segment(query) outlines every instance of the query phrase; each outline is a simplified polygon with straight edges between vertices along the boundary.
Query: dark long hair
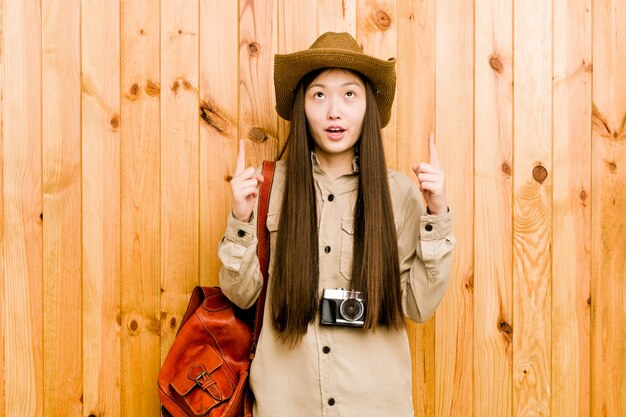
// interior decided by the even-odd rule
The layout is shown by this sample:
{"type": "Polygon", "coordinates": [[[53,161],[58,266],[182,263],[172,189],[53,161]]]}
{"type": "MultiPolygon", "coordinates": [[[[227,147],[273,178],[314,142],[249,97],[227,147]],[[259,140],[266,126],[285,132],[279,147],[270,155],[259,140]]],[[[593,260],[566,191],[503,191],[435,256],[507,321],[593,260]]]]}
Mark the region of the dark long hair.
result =
{"type": "MultiPolygon", "coordinates": [[[[306,332],[309,324],[316,319],[318,308],[319,263],[318,232],[316,198],[311,159],[314,143],[308,131],[304,105],[305,92],[309,85],[323,70],[318,70],[303,77],[296,89],[289,134],[279,159],[287,152],[286,175],[272,274],[271,305],[271,318],[280,340],[294,347],[306,332]]],[[[374,329],[379,326],[387,328],[399,328],[403,325],[398,251],[396,234],[380,127],[380,120],[373,87],[368,79],[355,72],[363,80],[366,90],[366,108],[361,136],[357,144],[360,171],[357,198],[354,210],[354,242],[352,274],[353,289],[361,291],[365,296],[367,304],[365,328],[374,329]]]]}

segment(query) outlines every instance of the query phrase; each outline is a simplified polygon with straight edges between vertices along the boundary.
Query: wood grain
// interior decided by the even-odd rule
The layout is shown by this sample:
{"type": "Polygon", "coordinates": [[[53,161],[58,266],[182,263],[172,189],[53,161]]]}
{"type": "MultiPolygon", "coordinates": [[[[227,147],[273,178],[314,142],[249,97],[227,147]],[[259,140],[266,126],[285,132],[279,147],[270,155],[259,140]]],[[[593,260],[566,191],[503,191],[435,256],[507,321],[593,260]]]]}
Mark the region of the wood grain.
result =
{"type": "MultiPolygon", "coordinates": [[[[399,2],[397,6],[397,48],[398,52],[396,68],[397,72],[396,100],[397,118],[396,126],[397,168],[412,178],[416,177],[411,169],[412,165],[426,159],[428,154],[426,138],[434,130],[435,114],[435,2],[399,2]]],[[[413,378],[413,401],[416,417],[431,417],[435,415],[434,396],[435,388],[435,318],[423,324],[407,321],[407,331],[411,349],[413,378]]]]}
{"type": "Polygon", "coordinates": [[[273,57],[277,50],[277,0],[241,0],[239,4],[239,109],[239,138],[247,140],[246,155],[246,166],[260,166],[263,159],[274,159],[279,145],[277,129],[277,122],[278,118],[275,108],[273,77],[273,57]]]}
{"type": "Polygon", "coordinates": [[[626,417],[626,351],[624,343],[626,336],[626,176],[625,168],[626,157],[626,63],[623,59],[626,53],[626,5],[623,1],[607,0],[593,3],[593,60],[592,157],[592,199],[591,266],[592,270],[591,321],[591,415],[626,417]]]}
{"type": "MultiPolygon", "coordinates": [[[[3,89],[4,83],[4,59],[2,51],[3,47],[3,11],[4,7],[3,2],[0,2],[0,305],[4,306],[6,302],[4,294],[4,285],[5,281],[4,266],[5,262],[4,255],[4,198],[5,200],[4,191],[4,134],[3,130],[4,108],[3,101],[4,93],[3,89]]],[[[4,415],[6,408],[5,385],[5,371],[4,324],[6,319],[4,308],[0,308],[0,404],[0,415],[4,415]]]]}
{"type": "Polygon", "coordinates": [[[104,2],[97,0],[84,0],[81,7],[82,35],[82,157],[83,281],[83,330],[82,339],[83,361],[83,416],[113,417],[122,415],[120,399],[121,351],[120,328],[121,321],[120,196],[120,51],[119,0],[104,2]]]}
{"type": "Polygon", "coordinates": [[[45,219],[43,226],[43,285],[44,318],[46,325],[44,329],[44,410],[46,416],[82,416],[82,352],[81,329],[82,302],[81,191],[81,166],[80,49],[80,0],[58,1],[42,2],[42,89],[43,177],[42,181],[45,219]]]}
{"type": "MultiPolygon", "coordinates": [[[[357,39],[366,54],[385,60],[397,57],[397,29],[395,1],[391,0],[359,0],[357,4],[357,39]]],[[[395,169],[398,165],[396,153],[396,116],[397,106],[393,106],[391,118],[387,126],[383,130],[383,146],[388,167],[395,169]]]]}
{"type": "MultiPolygon", "coordinates": [[[[308,49],[317,37],[317,24],[319,20],[317,0],[311,0],[301,1],[297,3],[287,0],[278,0],[278,20],[282,23],[278,27],[278,36],[277,53],[284,54],[308,49]]],[[[289,130],[290,123],[278,116],[278,128],[277,149],[279,153],[284,146],[289,130]]]]}
{"type": "Polygon", "coordinates": [[[343,0],[340,2],[336,0],[318,0],[319,15],[318,24],[318,34],[320,35],[326,32],[345,32],[349,33],[356,38],[357,28],[357,4],[358,0],[343,0]]]}
{"type": "Polygon", "coordinates": [[[473,171],[473,111],[474,101],[473,78],[474,59],[473,54],[473,0],[437,1],[436,20],[436,126],[435,130],[438,152],[446,177],[446,189],[449,194],[448,203],[455,219],[453,229],[457,242],[452,264],[452,277],[446,295],[436,313],[436,349],[435,412],[436,416],[467,416],[473,413],[473,353],[474,296],[473,245],[473,171]]]}
{"type": "Polygon", "coordinates": [[[552,240],[553,253],[552,266],[552,367],[551,416],[588,416],[590,408],[590,308],[588,301],[590,296],[591,230],[591,123],[591,34],[591,0],[583,0],[575,2],[558,0],[554,2],[553,95],[553,160],[554,168],[552,240]]]}
{"type": "Polygon", "coordinates": [[[160,87],[160,11],[151,0],[139,1],[121,0],[120,9],[121,52],[120,56],[121,78],[120,172],[121,192],[120,210],[121,222],[121,353],[120,396],[122,416],[156,416],[159,412],[156,381],[161,361],[160,352],[160,243],[161,239],[160,226],[160,116],[159,107],[160,87]]]}
{"type": "Polygon", "coordinates": [[[552,4],[541,1],[514,2],[514,72],[515,76],[514,99],[514,156],[513,171],[514,185],[513,278],[514,282],[513,381],[513,415],[518,416],[550,416],[551,384],[551,256],[552,188],[553,184],[552,153],[552,4]]]}
{"type": "Polygon", "coordinates": [[[168,59],[162,60],[161,75],[162,85],[161,106],[161,363],[165,359],[186,309],[191,293],[198,280],[199,168],[199,133],[198,94],[199,70],[198,1],[164,0],[161,4],[161,53],[168,59]]]}
{"type": "Polygon", "coordinates": [[[475,94],[474,99],[475,161],[474,176],[475,186],[474,267],[475,271],[474,282],[475,301],[474,308],[474,415],[488,417],[512,417],[512,364],[513,358],[512,335],[515,326],[513,321],[512,240],[513,226],[512,222],[513,104],[513,63],[512,36],[513,32],[512,1],[484,0],[475,3],[475,94]]]}
{"type": "Polygon", "coordinates": [[[3,232],[4,301],[3,306],[3,335],[5,378],[10,384],[4,383],[6,403],[2,415],[44,417],[43,328],[42,286],[43,268],[42,258],[43,226],[42,176],[41,55],[41,10],[38,2],[3,2],[2,18],[3,108],[3,192],[4,197],[3,232]]]}
{"type": "Polygon", "coordinates": [[[217,256],[219,243],[224,232],[231,205],[231,195],[229,178],[233,176],[238,144],[238,62],[238,40],[239,30],[237,25],[239,10],[236,2],[217,2],[210,0],[201,0],[200,5],[200,178],[199,202],[200,206],[200,249],[199,253],[200,281],[201,285],[218,285],[218,274],[221,264],[217,256]],[[225,26],[222,22],[235,22],[225,26]]]}

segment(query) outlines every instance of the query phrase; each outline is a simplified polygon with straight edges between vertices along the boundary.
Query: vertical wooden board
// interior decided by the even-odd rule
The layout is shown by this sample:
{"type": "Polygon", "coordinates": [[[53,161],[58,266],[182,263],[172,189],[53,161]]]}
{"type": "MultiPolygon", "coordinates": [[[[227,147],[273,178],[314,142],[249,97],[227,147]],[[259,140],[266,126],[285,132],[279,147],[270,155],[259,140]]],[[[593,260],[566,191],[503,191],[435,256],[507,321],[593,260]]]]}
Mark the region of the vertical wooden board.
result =
{"type": "MultiPolygon", "coordinates": [[[[415,179],[411,166],[428,158],[426,137],[434,130],[435,106],[435,2],[399,1],[397,5],[397,78],[396,95],[397,169],[415,179]]],[[[434,318],[423,324],[418,324],[407,321],[407,330],[412,356],[413,380],[413,401],[416,417],[434,417],[435,358],[434,329],[435,322],[434,318]]]]}
{"type": "Polygon", "coordinates": [[[513,318],[512,279],[512,158],[513,88],[512,13],[513,1],[478,0],[475,6],[475,82],[474,105],[475,110],[474,127],[475,136],[474,159],[475,198],[474,237],[474,332],[474,417],[512,417],[512,362],[513,358],[512,339],[513,318]]]}
{"type": "Polygon", "coordinates": [[[239,5],[239,116],[239,138],[247,140],[246,155],[246,166],[260,166],[263,159],[275,159],[279,143],[277,132],[277,114],[275,110],[275,98],[273,80],[273,57],[277,50],[277,0],[240,0],[239,5]]]}
{"type": "MultiPolygon", "coordinates": [[[[365,53],[384,60],[397,57],[397,46],[396,39],[397,33],[396,10],[396,2],[392,0],[358,0],[357,5],[357,40],[362,46],[365,53]]],[[[383,145],[388,166],[395,169],[398,165],[396,154],[396,117],[397,105],[393,105],[390,121],[383,131],[383,145]]]]}
{"type": "Polygon", "coordinates": [[[591,253],[592,280],[591,353],[591,416],[626,416],[626,334],[626,165],[626,63],[624,59],[626,53],[626,3],[618,0],[606,0],[593,2],[593,99],[594,105],[592,119],[592,216],[591,253]]]}
{"type": "MultiPolygon", "coordinates": [[[[309,0],[297,2],[286,0],[278,0],[278,36],[277,53],[284,54],[303,50],[308,48],[314,42],[317,37],[317,23],[319,18],[324,19],[323,16],[318,17],[318,11],[317,0],[309,0]]],[[[289,122],[279,117],[278,120],[278,151],[282,150],[287,136],[289,132],[289,122]]]]}
{"type": "Polygon", "coordinates": [[[81,276],[82,260],[81,235],[81,128],[80,0],[64,1],[42,1],[42,114],[43,192],[45,221],[43,227],[43,251],[44,361],[44,411],[46,416],[82,416],[82,297],[81,276]]]}
{"type": "Polygon", "coordinates": [[[356,38],[357,26],[357,0],[343,0],[340,2],[336,0],[317,0],[319,12],[318,16],[318,34],[320,35],[326,32],[345,32],[349,33],[356,38]]]}
{"type": "Polygon", "coordinates": [[[161,98],[161,289],[161,362],[165,359],[186,309],[191,292],[198,281],[199,177],[199,136],[198,97],[199,63],[199,5],[198,1],[174,0],[161,0],[161,49],[162,57],[161,78],[163,87],[161,98]]]}
{"type": "Polygon", "coordinates": [[[82,17],[82,147],[83,279],[83,415],[106,417],[121,416],[120,399],[120,291],[120,75],[120,52],[119,1],[83,0],[81,9],[82,17]]]}
{"type": "MultiPolygon", "coordinates": [[[[6,301],[4,297],[4,282],[5,278],[4,273],[4,218],[4,191],[3,187],[4,171],[4,167],[3,122],[4,110],[3,101],[4,67],[3,44],[3,16],[4,2],[0,0],[0,305],[5,305],[6,301]]],[[[2,308],[0,308],[0,415],[4,416],[6,408],[5,395],[5,373],[4,324],[6,317],[2,308]]]]}
{"type": "Polygon", "coordinates": [[[435,416],[471,416],[473,412],[473,337],[474,315],[473,226],[474,222],[473,203],[473,164],[474,148],[473,139],[474,105],[473,75],[474,65],[473,47],[474,43],[474,0],[447,0],[437,2],[436,24],[436,138],[441,164],[446,173],[446,187],[450,209],[454,214],[454,233],[457,239],[452,265],[452,276],[447,293],[438,309],[436,317],[436,353],[435,416]]]}
{"type": "Polygon", "coordinates": [[[515,321],[513,335],[514,358],[513,363],[513,415],[520,416],[550,415],[551,369],[551,264],[552,146],[552,2],[536,1],[514,2],[514,72],[515,76],[514,99],[514,217],[513,248],[514,312],[515,321]]]}
{"type": "Polygon", "coordinates": [[[121,416],[159,416],[159,404],[156,383],[160,363],[160,197],[160,114],[159,110],[160,82],[160,10],[152,0],[139,1],[122,0],[120,9],[121,75],[120,173],[121,193],[121,301],[122,305],[121,326],[121,416]]]}
{"type": "Polygon", "coordinates": [[[233,175],[239,137],[237,125],[238,105],[237,87],[238,83],[238,7],[237,2],[216,2],[212,0],[200,0],[200,167],[200,189],[199,193],[200,213],[200,255],[199,259],[200,281],[202,285],[218,285],[218,272],[221,264],[217,256],[219,243],[224,233],[227,218],[230,212],[231,191],[228,179],[233,175]]]}
{"type": "Polygon", "coordinates": [[[590,203],[591,177],[591,40],[591,0],[570,1],[554,0],[553,95],[553,165],[554,169],[552,241],[553,252],[552,265],[552,367],[551,416],[588,416],[590,408],[590,308],[588,301],[590,294],[590,269],[591,207],[590,203]]]}
{"type": "Polygon", "coordinates": [[[4,116],[2,140],[4,208],[3,217],[3,251],[4,301],[2,306],[4,319],[3,334],[5,378],[11,384],[5,384],[5,404],[0,413],[7,416],[29,416],[42,417],[44,413],[43,353],[42,266],[42,212],[43,208],[41,182],[41,11],[39,2],[25,2],[3,1],[2,20],[3,42],[2,46],[3,80],[2,112],[4,116]]]}

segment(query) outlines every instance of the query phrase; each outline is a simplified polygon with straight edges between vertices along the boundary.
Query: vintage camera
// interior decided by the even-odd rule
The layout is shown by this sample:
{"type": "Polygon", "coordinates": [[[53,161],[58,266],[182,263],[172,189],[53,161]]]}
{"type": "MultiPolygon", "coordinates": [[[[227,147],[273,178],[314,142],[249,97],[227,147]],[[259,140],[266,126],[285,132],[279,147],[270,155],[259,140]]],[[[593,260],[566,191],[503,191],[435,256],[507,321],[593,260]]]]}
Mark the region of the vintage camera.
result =
{"type": "Polygon", "coordinates": [[[342,288],[324,289],[321,301],[321,324],[326,325],[361,327],[364,325],[366,307],[365,306],[365,300],[361,298],[361,292],[357,291],[349,291],[342,288]]]}

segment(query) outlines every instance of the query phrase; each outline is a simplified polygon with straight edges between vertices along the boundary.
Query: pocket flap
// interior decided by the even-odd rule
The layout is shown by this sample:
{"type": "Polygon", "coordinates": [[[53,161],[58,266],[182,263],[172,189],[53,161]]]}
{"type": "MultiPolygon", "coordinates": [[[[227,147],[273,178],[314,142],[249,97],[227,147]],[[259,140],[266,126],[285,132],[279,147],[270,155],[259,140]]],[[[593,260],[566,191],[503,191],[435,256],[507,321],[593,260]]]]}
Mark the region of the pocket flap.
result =
{"type": "Polygon", "coordinates": [[[278,213],[274,213],[272,214],[268,214],[267,217],[266,223],[267,229],[271,232],[276,232],[278,229],[280,217],[278,213]]]}
{"type": "Polygon", "coordinates": [[[354,217],[343,217],[342,220],[342,227],[343,231],[351,235],[354,235],[354,217]]]}

